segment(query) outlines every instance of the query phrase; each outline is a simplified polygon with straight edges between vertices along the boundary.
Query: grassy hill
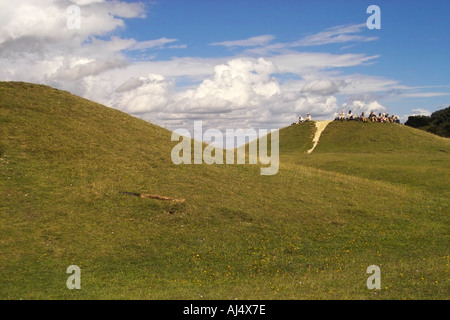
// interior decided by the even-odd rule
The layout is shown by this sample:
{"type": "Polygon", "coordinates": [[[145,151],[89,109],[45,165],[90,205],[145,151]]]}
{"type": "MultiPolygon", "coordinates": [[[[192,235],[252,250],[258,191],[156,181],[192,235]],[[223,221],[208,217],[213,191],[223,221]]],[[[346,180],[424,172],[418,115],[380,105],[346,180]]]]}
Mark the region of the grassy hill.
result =
{"type": "Polygon", "coordinates": [[[302,146],[293,153],[290,151],[294,149],[292,142],[287,148],[282,148],[282,143],[280,153],[286,156],[285,161],[292,162],[329,171],[338,172],[351,176],[363,177],[369,179],[393,183],[399,185],[407,185],[411,187],[424,187],[436,193],[449,191],[449,183],[445,177],[449,177],[448,167],[450,140],[416,129],[401,125],[389,123],[370,123],[346,122],[342,123],[337,121],[329,124],[321,136],[319,144],[308,157],[303,156],[302,146]]]}
{"type": "Polygon", "coordinates": [[[449,177],[450,141],[425,132],[394,124],[330,123],[314,152],[308,155],[306,151],[312,146],[313,124],[290,126],[280,130],[280,170],[275,176],[261,176],[257,165],[173,165],[170,155],[174,144],[169,131],[121,112],[46,86],[23,83],[0,82],[0,248],[0,299],[381,299],[449,299],[448,266],[450,257],[448,250],[449,177]],[[187,199],[183,204],[123,195],[119,191],[150,193],[187,199]],[[368,290],[366,268],[374,264],[381,268],[381,290],[368,290]],[[68,290],[66,268],[77,264],[81,269],[81,290],[68,290]]]}

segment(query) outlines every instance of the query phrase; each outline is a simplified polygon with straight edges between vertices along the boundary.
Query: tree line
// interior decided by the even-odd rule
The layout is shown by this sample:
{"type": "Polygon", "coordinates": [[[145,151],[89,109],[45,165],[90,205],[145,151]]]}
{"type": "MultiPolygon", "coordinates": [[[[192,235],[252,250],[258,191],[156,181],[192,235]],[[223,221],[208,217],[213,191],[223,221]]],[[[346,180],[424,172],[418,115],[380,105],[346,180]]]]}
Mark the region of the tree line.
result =
{"type": "Polygon", "coordinates": [[[430,116],[418,115],[409,116],[405,124],[406,125],[423,130],[441,136],[446,137],[450,137],[450,105],[449,107],[433,112],[430,116]]]}

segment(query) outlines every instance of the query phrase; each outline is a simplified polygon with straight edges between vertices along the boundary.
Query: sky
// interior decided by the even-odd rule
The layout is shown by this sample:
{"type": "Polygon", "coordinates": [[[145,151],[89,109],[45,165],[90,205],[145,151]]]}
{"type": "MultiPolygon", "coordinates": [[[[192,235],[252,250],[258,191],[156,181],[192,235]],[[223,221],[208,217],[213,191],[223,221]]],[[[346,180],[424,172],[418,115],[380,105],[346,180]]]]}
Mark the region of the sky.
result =
{"type": "Polygon", "coordinates": [[[343,109],[354,113],[383,112],[398,115],[403,122],[412,114],[428,115],[450,105],[450,0],[415,1],[337,0],[156,0],[152,1],[60,0],[0,0],[0,81],[23,81],[49,85],[123,111],[171,130],[194,127],[192,122],[202,120],[203,128],[232,129],[279,129],[297,121],[299,115],[311,114],[313,120],[332,120],[343,109]],[[367,8],[372,5],[379,7],[379,15],[367,8]],[[376,22],[379,28],[371,28],[376,22]]]}

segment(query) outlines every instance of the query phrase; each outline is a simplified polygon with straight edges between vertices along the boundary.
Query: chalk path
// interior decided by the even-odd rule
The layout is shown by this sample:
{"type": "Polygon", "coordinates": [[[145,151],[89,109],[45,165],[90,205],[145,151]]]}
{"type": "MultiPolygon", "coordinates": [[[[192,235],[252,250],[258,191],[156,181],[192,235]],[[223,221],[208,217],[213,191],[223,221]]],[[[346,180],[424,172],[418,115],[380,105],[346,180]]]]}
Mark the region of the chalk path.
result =
{"type": "Polygon", "coordinates": [[[320,136],[323,131],[328,124],[333,121],[316,121],[315,124],[317,129],[314,136],[313,141],[314,144],[312,148],[307,151],[308,154],[310,154],[314,149],[317,145],[319,141],[320,136]]]}

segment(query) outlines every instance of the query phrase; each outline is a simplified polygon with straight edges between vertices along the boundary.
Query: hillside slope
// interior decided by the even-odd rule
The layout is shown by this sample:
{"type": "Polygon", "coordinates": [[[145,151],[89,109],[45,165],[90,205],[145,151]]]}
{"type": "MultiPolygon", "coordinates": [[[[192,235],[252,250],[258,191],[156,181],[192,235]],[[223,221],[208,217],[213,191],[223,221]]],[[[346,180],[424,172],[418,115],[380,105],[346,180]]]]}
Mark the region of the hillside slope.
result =
{"type": "MultiPolygon", "coordinates": [[[[321,135],[319,143],[311,154],[306,155],[300,143],[291,141],[287,147],[280,144],[280,152],[285,162],[292,162],[310,167],[341,173],[351,176],[362,177],[375,180],[392,182],[401,185],[425,188],[432,192],[450,194],[450,183],[444,177],[450,177],[450,169],[447,165],[450,161],[450,139],[440,137],[421,130],[398,124],[347,122],[334,121],[329,124],[321,135]]],[[[281,130],[280,137],[283,131],[293,130],[288,127],[281,130]]]]}
{"type": "Polygon", "coordinates": [[[407,177],[379,179],[366,169],[375,165],[388,166],[391,155],[395,155],[391,170],[410,173],[413,169],[407,163],[411,154],[416,155],[418,168],[434,176],[448,177],[448,143],[444,140],[417,141],[432,148],[426,150],[406,148],[402,151],[368,152],[373,158],[361,158],[359,153],[344,148],[335,150],[328,128],[341,137],[355,130],[349,125],[330,124],[313,153],[308,155],[315,126],[291,126],[280,130],[280,171],[274,176],[261,176],[257,165],[174,165],[169,154],[177,142],[171,142],[169,131],[121,112],[46,86],[0,81],[0,250],[0,299],[355,299],[389,299],[404,298],[447,299],[449,290],[446,272],[448,268],[448,178],[441,183],[433,178],[425,185],[418,185],[407,177]],[[383,288],[375,292],[366,287],[367,267],[373,263],[381,267],[383,288]],[[184,204],[122,195],[119,191],[151,193],[186,199],[184,204]],[[66,268],[74,264],[81,268],[81,290],[68,290],[66,268]],[[356,155],[353,165],[361,166],[359,170],[346,172],[344,162],[356,155]]]}

